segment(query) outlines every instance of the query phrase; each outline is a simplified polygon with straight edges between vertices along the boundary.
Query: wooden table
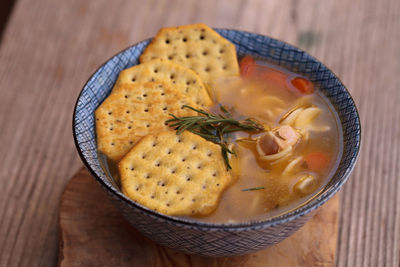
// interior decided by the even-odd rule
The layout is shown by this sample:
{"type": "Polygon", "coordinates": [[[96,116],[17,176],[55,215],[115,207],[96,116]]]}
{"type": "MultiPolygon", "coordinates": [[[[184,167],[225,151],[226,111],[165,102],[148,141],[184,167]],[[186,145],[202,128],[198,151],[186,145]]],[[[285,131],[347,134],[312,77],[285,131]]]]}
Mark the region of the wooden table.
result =
{"type": "Polygon", "coordinates": [[[199,1],[178,0],[170,1],[150,1],[94,0],[90,1],[18,0],[13,10],[0,50],[0,266],[51,266],[57,263],[57,220],[60,195],[69,178],[82,164],[74,147],[71,128],[72,112],[75,100],[88,77],[99,65],[116,52],[136,42],[152,36],[161,26],[203,22],[215,27],[236,28],[268,35],[299,46],[322,61],[340,77],[355,99],[361,115],[363,136],[361,155],[352,176],[341,193],[341,210],[336,266],[399,266],[400,248],[400,119],[400,0],[369,1],[365,0],[305,1],[274,0],[270,1],[253,0],[199,1]]]}

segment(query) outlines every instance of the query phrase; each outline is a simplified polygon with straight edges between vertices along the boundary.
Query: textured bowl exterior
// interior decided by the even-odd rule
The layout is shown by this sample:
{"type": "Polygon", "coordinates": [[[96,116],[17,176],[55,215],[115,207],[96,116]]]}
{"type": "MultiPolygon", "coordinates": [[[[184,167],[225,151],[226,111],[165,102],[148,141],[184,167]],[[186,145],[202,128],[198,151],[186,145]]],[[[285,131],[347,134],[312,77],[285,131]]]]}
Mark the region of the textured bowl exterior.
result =
{"type": "Polygon", "coordinates": [[[335,109],[340,119],[343,130],[343,154],[337,170],[325,188],[311,201],[295,210],[277,217],[261,221],[254,221],[237,224],[214,224],[199,222],[184,218],[172,217],[157,213],[131,201],[120,192],[107,177],[101,166],[96,148],[94,111],[109,94],[120,71],[138,63],[138,58],[150,40],[144,41],[130,47],[111,58],[94,73],[82,90],[75,107],[73,119],[73,132],[77,149],[84,163],[93,176],[110,195],[123,214],[131,224],[146,236],[158,243],[187,253],[208,256],[230,256],[248,253],[259,250],[283,240],[301,227],[311,216],[314,211],[334,195],[347,180],[356,162],[360,145],[361,132],[359,116],[353,100],[344,86],[336,76],[324,65],[303,51],[281,41],[257,34],[233,30],[217,29],[220,34],[235,44],[239,55],[247,54],[279,65],[308,77],[330,101],[335,109]]]}

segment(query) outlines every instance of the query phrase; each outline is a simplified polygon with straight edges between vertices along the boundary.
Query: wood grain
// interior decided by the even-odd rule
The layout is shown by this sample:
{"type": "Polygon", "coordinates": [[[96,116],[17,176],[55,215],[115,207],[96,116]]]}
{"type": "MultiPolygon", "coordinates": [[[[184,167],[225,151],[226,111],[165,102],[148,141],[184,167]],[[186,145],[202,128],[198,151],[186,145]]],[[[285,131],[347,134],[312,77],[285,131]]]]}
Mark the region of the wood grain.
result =
{"type": "Polygon", "coordinates": [[[341,193],[342,204],[336,266],[400,266],[400,144],[400,80],[396,78],[400,72],[400,0],[356,0],[352,1],[286,0],[229,0],[217,1],[176,0],[122,1],[90,0],[84,1],[18,0],[4,34],[0,52],[0,266],[51,266],[57,262],[57,208],[62,190],[68,179],[81,164],[74,147],[71,131],[71,119],[74,102],[81,88],[92,72],[109,57],[129,45],[154,35],[159,27],[197,22],[203,22],[215,27],[235,28],[265,34],[298,45],[323,62],[336,73],[348,87],[359,108],[363,131],[361,156],[353,174],[341,193]]]}
{"type": "Polygon", "coordinates": [[[339,198],[336,196],[324,205],[305,226],[289,238],[274,246],[252,254],[227,258],[210,258],[184,254],[158,245],[146,238],[132,227],[122,216],[100,186],[90,175],[86,169],[82,168],[78,173],[74,175],[68,184],[61,198],[59,224],[60,222],[60,238],[59,267],[90,266],[117,266],[121,267],[128,266],[200,266],[265,266],[284,267],[289,266],[293,267],[312,266],[334,266],[338,225],[339,198]]]}

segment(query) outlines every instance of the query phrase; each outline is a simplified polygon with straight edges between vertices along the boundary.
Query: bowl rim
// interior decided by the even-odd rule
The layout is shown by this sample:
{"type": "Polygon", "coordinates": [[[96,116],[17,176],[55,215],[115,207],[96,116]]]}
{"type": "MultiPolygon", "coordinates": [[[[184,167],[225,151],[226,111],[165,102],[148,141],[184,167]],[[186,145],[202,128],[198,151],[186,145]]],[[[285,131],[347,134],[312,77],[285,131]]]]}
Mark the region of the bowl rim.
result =
{"type": "MultiPolygon", "coordinates": [[[[320,61],[305,51],[297,47],[279,39],[262,34],[255,33],[248,31],[224,28],[213,28],[217,31],[225,31],[241,33],[245,33],[254,36],[259,36],[274,40],[305,54],[328,70],[340,83],[340,85],[348,95],[354,108],[358,125],[358,135],[355,136],[358,140],[354,148],[354,157],[338,182],[332,185],[324,192],[316,195],[295,208],[282,214],[280,214],[265,219],[253,220],[235,223],[213,223],[201,221],[184,217],[171,216],[160,213],[137,203],[127,197],[121,192],[105,182],[98,176],[84,156],[80,148],[76,132],[76,123],[75,119],[79,100],[80,100],[85,89],[94,76],[111,60],[120,54],[140,44],[151,41],[152,37],[143,40],[135,43],[121,50],[110,57],[93,72],[85,83],[79,93],[75,103],[72,119],[72,129],[75,146],[82,161],[92,176],[110,193],[117,197],[119,201],[126,203],[131,208],[138,209],[141,213],[145,213],[150,216],[166,221],[167,223],[178,224],[188,227],[193,227],[199,229],[210,230],[239,231],[257,228],[265,228],[285,223],[296,219],[310,213],[321,206],[336,194],[341,187],[346,183],[356,164],[358,159],[361,145],[361,122],[358,110],[354,100],[347,88],[340,79],[333,71],[320,61]]],[[[337,168],[332,177],[334,176],[338,169],[337,168]]]]}

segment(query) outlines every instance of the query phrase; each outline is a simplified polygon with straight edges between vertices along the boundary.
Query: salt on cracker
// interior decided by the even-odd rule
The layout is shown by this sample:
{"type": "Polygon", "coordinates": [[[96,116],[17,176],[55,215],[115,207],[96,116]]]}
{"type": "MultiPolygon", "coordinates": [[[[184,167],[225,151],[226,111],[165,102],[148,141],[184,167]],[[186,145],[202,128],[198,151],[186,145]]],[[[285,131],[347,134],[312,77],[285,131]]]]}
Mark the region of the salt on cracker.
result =
{"type": "Polygon", "coordinates": [[[95,113],[98,149],[109,158],[115,161],[120,160],[134,145],[140,138],[149,134],[169,130],[169,126],[165,125],[165,121],[171,118],[169,113],[179,116],[185,116],[196,114],[192,110],[182,108],[183,105],[195,106],[191,99],[187,98],[178,90],[164,83],[150,83],[121,84],[115,87],[113,91],[97,109],[95,113]]]}
{"type": "Polygon", "coordinates": [[[140,140],[119,163],[119,169],[122,191],[125,195],[140,204],[164,214],[181,216],[188,215],[206,215],[212,212],[217,206],[221,193],[232,182],[232,178],[227,170],[221,154],[221,148],[217,145],[204,139],[197,135],[186,131],[179,135],[170,131],[147,136],[140,140]]]}
{"type": "Polygon", "coordinates": [[[239,75],[239,69],[235,46],[212,29],[204,24],[194,24],[182,26],[162,28],[147,47],[140,57],[140,62],[146,62],[158,58],[167,59],[189,68],[193,70],[201,77],[204,82],[209,83],[215,78],[219,77],[239,75]]]}

